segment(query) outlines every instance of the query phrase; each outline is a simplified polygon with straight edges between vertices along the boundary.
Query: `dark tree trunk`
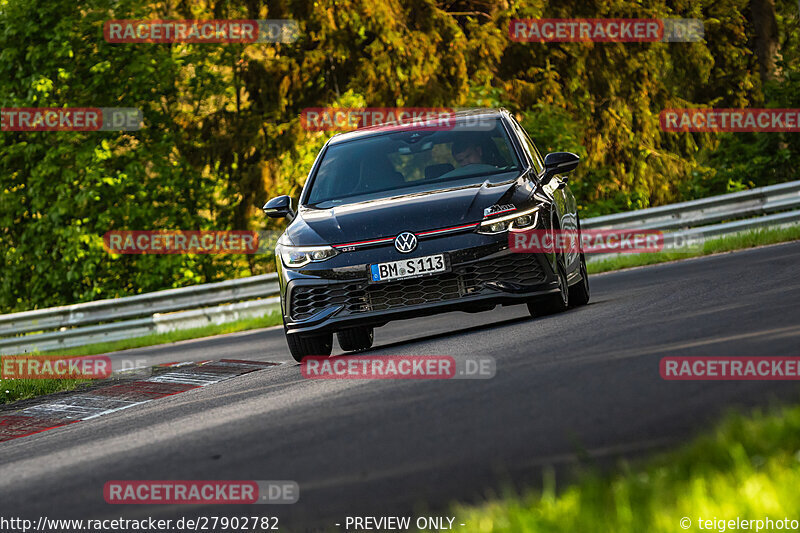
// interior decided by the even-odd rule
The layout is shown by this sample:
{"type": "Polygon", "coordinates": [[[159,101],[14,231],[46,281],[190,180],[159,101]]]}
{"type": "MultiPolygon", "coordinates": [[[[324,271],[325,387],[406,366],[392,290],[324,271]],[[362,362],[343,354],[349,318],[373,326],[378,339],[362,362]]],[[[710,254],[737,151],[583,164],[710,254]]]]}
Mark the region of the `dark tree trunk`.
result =
{"type": "Polygon", "coordinates": [[[774,0],[750,0],[750,8],[752,20],[755,30],[754,46],[759,66],[759,70],[762,81],[772,80],[777,76],[776,61],[778,50],[778,31],[775,10],[774,0]]]}

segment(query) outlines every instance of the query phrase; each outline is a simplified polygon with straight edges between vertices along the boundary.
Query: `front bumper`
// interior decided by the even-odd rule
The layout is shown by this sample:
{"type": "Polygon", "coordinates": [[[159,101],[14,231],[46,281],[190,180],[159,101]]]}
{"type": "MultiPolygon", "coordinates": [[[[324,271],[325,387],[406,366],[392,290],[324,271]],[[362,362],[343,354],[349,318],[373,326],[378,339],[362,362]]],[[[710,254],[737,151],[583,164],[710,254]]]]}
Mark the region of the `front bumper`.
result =
{"type": "Polygon", "coordinates": [[[418,250],[420,256],[443,252],[448,254],[451,271],[446,273],[390,282],[369,283],[367,265],[395,259],[386,257],[387,252],[366,254],[358,252],[348,260],[363,263],[316,271],[283,271],[290,276],[282,285],[284,323],[288,333],[303,333],[335,331],[354,326],[379,326],[393,320],[423,316],[455,310],[477,310],[499,305],[522,303],[533,297],[557,292],[558,287],[551,256],[543,254],[514,253],[508,249],[507,237],[498,238],[473,235],[447,239],[455,244],[467,238],[478,246],[445,250],[440,247],[418,250]]]}

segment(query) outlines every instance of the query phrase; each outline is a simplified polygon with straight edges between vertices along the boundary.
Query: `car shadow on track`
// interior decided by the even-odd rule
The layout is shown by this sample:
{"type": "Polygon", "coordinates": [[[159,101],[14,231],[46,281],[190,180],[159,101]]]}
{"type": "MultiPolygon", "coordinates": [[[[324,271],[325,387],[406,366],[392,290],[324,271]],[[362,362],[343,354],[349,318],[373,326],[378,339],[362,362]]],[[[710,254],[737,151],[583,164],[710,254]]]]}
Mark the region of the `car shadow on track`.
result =
{"type": "Polygon", "coordinates": [[[566,311],[559,314],[539,317],[525,316],[512,318],[471,326],[435,333],[425,335],[413,338],[391,342],[374,346],[368,350],[357,352],[346,352],[339,354],[335,354],[335,356],[359,355],[371,354],[383,350],[418,342],[430,341],[447,338],[468,333],[480,332],[502,326],[508,326],[529,321],[533,322],[537,322],[550,319],[556,319],[561,316],[577,312],[608,301],[604,299],[591,302],[585,306],[578,308],[571,308],[566,311]]]}
{"type": "Polygon", "coordinates": [[[373,354],[380,355],[377,352],[396,347],[405,346],[414,343],[438,340],[469,333],[479,332],[495,328],[501,326],[507,326],[517,324],[524,322],[538,320],[529,316],[508,319],[446,331],[424,335],[408,339],[390,342],[374,346],[368,350],[357,352],[346,352],[334,354],[335,357],[342,356],[365,355],[373,354]]]}
{"type": "MultiPolygon", "coordinates": [[[[383,355],[378,353],[385,350],[409,345],[413,343],[440,340],[464,334],[485,331],[501,326],[509,326],[525,322],[536,322],[551,319],[556,319],[567,314],[571,314],[598,304],[605,303],[607,299],[592,302],[581,308],[572,308],[559,314],[539,317],[525,316],[517,317],[470,326],[399,340],[377,345],[367,350],[355,352],[341,352],[341,348],[334,352],[330,357],[340,357],[370,355],[383,355]]],[[[300,366],[299,362],[290,366],[300,366]]]]}

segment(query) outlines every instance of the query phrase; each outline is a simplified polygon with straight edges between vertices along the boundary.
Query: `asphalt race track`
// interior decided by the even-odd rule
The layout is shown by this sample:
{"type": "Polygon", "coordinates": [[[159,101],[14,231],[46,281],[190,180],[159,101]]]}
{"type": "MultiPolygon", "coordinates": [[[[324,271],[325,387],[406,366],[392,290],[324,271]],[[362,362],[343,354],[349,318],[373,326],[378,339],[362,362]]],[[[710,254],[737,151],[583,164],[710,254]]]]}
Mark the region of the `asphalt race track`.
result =
{"type": "Polygon", "coordinates": [[[119,353],[112,357],[146,356],[152,363],[213,359],[251,359],[287,363],[115,413],[0,444],[0,500],[15,516],[61,518],[171,518],[202,515],[278,515],[281,531],[320,526],[336,529],[346,516],[445,511],[452,500],[471,501],[507,484],[540,486],[542,465],[564,466],[578,461],[601,462],[673,445],[704,428],[729,408],[798,400],[797,384],[772,381],[663,381],[659,374],[659,359],[665,356],[799,356],[800,348],[800,242],[593,276],[591,305],[551,317],[531,320],[524,305],[477,314],[456,313],[394,323],[376,331],[375,355],[490,355],[497,359],[497,376],[488,380],[307,380],[289,357],[281,329],[275,328],[119,353]],[[238,507],[122,506],[104,503],[103,483],[122,479],[189,479],[296,480],[300,487],[300,500],[297,504],[238,507]]]}

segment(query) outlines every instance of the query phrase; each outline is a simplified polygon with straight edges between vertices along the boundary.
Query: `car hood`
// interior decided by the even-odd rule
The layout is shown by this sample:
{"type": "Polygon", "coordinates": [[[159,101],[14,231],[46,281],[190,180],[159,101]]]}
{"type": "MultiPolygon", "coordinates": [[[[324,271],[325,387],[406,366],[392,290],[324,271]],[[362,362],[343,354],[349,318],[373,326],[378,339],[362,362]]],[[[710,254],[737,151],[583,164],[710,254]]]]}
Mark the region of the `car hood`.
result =
{"type": "Polygon", "coordinates": [[[526,188],[520,179],[491,184],[488,180],[480,184],[355,203],[324,209],[301,207],[297,217],[287,229],[287,237],[295,245],[340,244],[385,237],[393,237],[404,231],[416,232],[444,228],[482,221],[484,214],[484,209],[491,206],[519,202],[529,198],[530,191],[520,191],[526,188]]]}

